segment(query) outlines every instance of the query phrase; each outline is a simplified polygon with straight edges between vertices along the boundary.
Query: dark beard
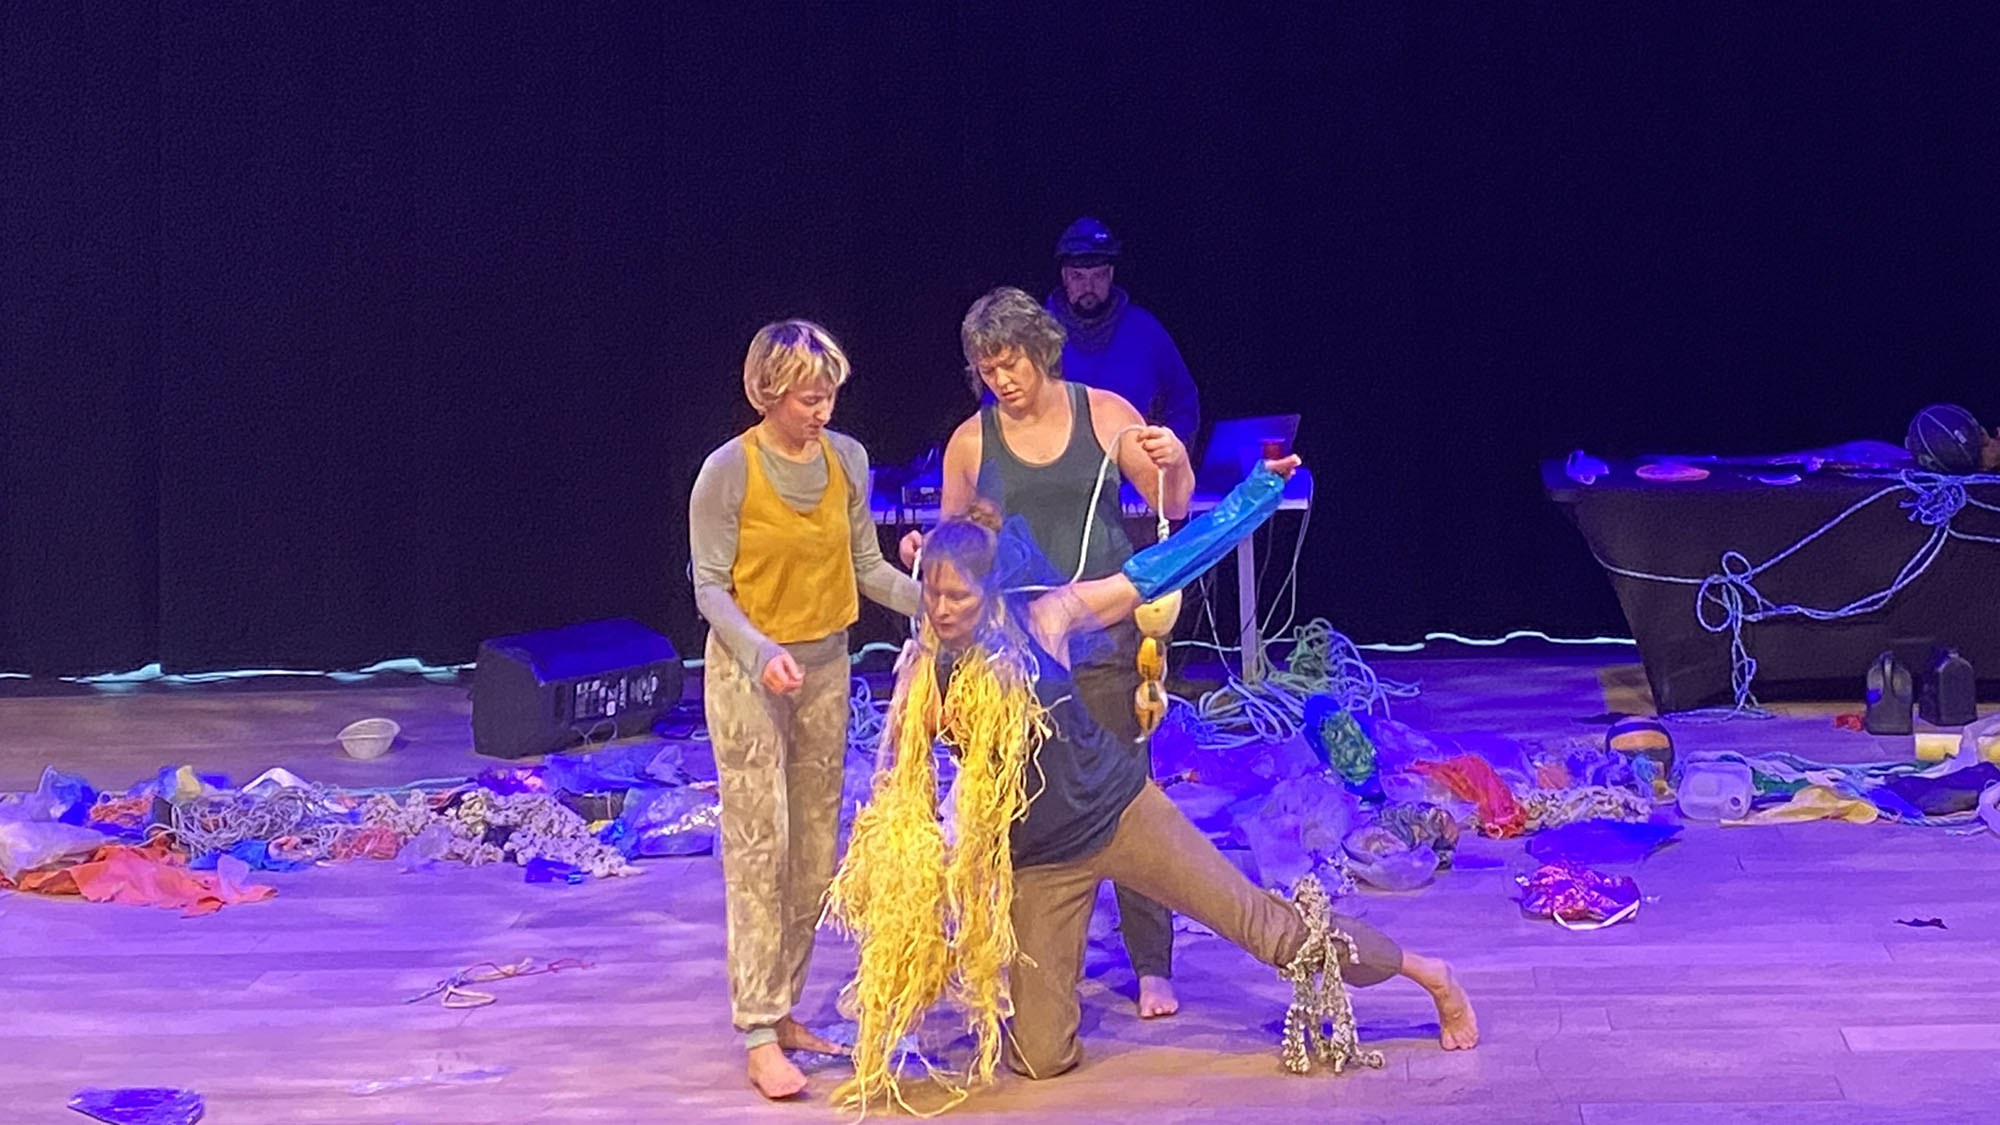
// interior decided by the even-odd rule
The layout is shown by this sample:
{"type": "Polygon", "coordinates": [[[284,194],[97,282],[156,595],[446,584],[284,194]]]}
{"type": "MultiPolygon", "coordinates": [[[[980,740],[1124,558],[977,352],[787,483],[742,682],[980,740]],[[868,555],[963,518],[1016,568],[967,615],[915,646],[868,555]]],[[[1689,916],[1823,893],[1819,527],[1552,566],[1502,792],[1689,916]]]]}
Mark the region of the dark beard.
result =
{"type": "Polygon", "coordinates": [[[1094,296],[1089,297],[1090,303],[1086,305],[1073,300],[1069,301],[1072,312],[1081,319],[1091,319],[1104,312],[1109,304],[1108,298],[1099,298],[1094,296]]]}

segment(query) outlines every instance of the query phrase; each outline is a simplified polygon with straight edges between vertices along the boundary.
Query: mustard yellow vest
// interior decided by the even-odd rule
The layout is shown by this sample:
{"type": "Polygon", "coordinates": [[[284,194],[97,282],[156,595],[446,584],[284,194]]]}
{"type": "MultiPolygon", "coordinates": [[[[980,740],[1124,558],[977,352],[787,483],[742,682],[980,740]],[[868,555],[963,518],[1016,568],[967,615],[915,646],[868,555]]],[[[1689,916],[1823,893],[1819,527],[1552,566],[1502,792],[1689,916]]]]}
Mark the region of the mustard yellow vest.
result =
{"type": "Polygon", "coordinates": [[[755,628],[777,643],[787,644],[821,639],[847,627],[858,619],[858,591],[851,551],[848,482],[829,440],[822,433],[820,443],[827,471],[827,485],[816,508],[802,513],[786,504],[765,473],[755,429],[743,433],[747,479],[739,521],[737,550],[731,573],[735,599],[755,628]]]}

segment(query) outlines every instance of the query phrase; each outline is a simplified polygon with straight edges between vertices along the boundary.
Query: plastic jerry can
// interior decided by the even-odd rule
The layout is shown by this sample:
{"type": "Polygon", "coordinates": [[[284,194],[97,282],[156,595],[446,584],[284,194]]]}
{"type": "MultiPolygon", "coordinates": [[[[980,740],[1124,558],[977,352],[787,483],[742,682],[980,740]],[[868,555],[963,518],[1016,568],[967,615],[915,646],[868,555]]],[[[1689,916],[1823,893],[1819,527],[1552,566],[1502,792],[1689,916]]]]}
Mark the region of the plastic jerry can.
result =
{"type": "Polygon", "coordinates": [[[1918,711],[1924,720],[1936,726],[1961,726],[1977,719],[1975,671],[1971,663],[1953,649],[1943,649],[1936,653],[1920,684],[1918,698],[1918,711]]]}
{"type": "Polygon", "coordinates": [[[1696,761],[1685,765],[1678,791],[1678,803],[1683,816],[1705,820],[1739,819],[1748,814],[1754,791],[1752,770],[1745,764],[1725,761],[1696,761]]]}

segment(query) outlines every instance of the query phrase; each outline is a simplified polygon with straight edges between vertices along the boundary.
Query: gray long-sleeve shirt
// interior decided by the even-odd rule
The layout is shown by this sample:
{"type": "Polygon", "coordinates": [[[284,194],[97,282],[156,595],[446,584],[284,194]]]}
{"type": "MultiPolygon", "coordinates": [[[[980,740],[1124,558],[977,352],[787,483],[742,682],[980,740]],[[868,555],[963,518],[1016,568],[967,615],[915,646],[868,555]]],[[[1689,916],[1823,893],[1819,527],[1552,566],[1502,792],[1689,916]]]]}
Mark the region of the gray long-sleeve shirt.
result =
{"type": "MultiPolygon", "coordinates": [[[[753,678],[780,652],[789,650],[800,663],[818,663],[845,654],[845,631],[815,640],[784,646],[770,639],[751,623],[733,596],[732,574],[737,552],[741,510],[748,482],[745,443],[738,437],[711,452],[699,472],[689,502],[690,547],[697,609],[727,650],[753,678]]],[[[918,583],[883,559],[869,505],[867,453],[861,444],[851,437],[827,429],[826,434],[847,483],[851,555],[860,594],[905,616],[916,614],[919,601],[918,583]]],[[[826,459],[816,451],[808,462],[795,462],[773,455],[759,444],[762,471],[785,503],[802,512],[819,504],[828,483],[826,459]]]]}

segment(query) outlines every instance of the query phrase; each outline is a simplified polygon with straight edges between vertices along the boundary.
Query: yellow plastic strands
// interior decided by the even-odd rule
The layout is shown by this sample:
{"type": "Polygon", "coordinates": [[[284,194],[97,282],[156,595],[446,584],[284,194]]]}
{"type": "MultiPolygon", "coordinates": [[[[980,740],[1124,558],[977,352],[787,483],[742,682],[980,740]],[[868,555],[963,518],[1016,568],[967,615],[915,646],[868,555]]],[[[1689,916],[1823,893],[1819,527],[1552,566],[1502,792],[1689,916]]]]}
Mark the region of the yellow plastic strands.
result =
{"type": "Polygon", "coordinates": [[[949,970],[949,953],[943,925],[945,839],[936,815],[936,772],[925,717],[937,706],[934,646],[926,645],[917,660],[903,672],[885,729],[870,801],[857,813],[848,850],[830,889],[828,911],[838,926],[856,937],[860,955],[855,977],[844,989],[843,1007],[850,1008],[858,1024],[853,1052],[854,1077],[835,1090],[836,1103],[861,1108],[884,1098],[900,1104],[898,1045],[942,994],[949,970]]]}
{"type": "Polygon", "coordinates": [[[1027,812],[1026,771],[1046,732],[1044,715],[1032,687],[1032,675],[1018,650],[989,653],[977,649],[960,662],[946,697],[947,741],[959,750],[954,812],[957,838],[946,868],[947,915],[954,966],[950,997],[965,1015],[978,1045],[967,1077],[980,1084],[992,1081],[1001,1046],[1001,1019],[1012,1014],[1004,974],[1017,953],[1011,919],[1014,884],[1010,848],[1010,826],[1027,812]]]}
{"type": "Polygon", "coordinates": [[[829,914],[860,946],[859,966],[842,999],[858,1023],[853,1055],[855,1075],[833,1093],[837,1105],[862,1110],[885,1103],[915,1113],[902,1093],[900,1043],[915,1032],[929,1008],[947,995],[964,1015],[977,1045],[964,1079],[932,1070],[929,1075],[949,1096],[937,1113],[963,1100],[970,1085],[992,1081],[1002,1043],[1001,1020],[1012,1012],[1004,975],[1016,952],[1010,917],[1013,889],[1009,828],[1027,812],[1026,770],[1047,728],[1032,686],[1032,674],[1016,651],[1002,655],[980,647],[961,656],[940,710],[937,692],[935,639],[927,630],[916,659],[901,671],[870,801],[858,814],[846,856],[829,893],[829,914]],[[928,716],[940,714],[959,761],[954,808],[957,843],[947,850],[937,812],[935,767],[928,716]]]}

